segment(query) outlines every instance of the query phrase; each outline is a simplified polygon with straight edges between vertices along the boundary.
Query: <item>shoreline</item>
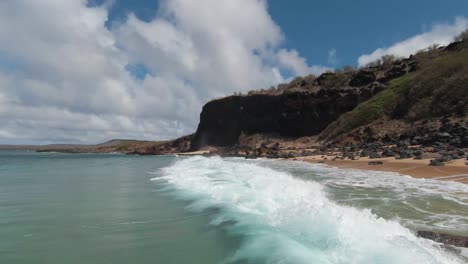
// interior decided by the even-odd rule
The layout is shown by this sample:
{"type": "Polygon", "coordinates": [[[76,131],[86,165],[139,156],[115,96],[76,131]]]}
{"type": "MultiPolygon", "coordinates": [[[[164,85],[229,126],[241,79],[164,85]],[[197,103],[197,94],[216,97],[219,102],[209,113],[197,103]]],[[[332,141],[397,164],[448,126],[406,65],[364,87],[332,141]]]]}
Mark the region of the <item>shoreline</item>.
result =
{"type": "MultiPolygon", "coordinates": [[[[402,175],[420,179],[428,179],[448,181],[453,181],[468,184],[468,165],[464,164],[468,161],[464,159],[456,159],[445,163],[445,166],[429,166],[431,159],[422,159],[416,160],[411,158],[405,159],[395,159],[394,157],[370,159],[369,157],[361,157],[355,160],[345,159],[344,160],[336,159],[336,156],[318,155],[314,155],[312,156],[306,156],[283,159],[286,160],[295,160],[313,163],[321,163],[331,167],[346,169],[353,169],[377,171],[388,172],[394,172],[402,175]],[[381,162],[384,164],[374,165],[369,165],[369,162],[381,162]]],[[[201,151],[178,153],[174,154],[181,156],[198,156],[196,155],[206,156],[210,156],[210,150],[201,150],[201,151]]]]}
{"type": "Polygon", "coordinates": [[[459,159],[448,162],[443,166],[429,166],[430,159],[424,159],[420,160],[408,159],[382,158],[375,159],[363,158],[356,160],[333,160],[333,157],[325,157],[318,155],[314,156],[298,157],[294,159],[311,163],[321,163],[331,167],[346,169],[352,169],[367,170],[387,172],[395,172],[399,174],[421,179],[430,179],[452,181],[468,184],[468,165],[465,165],[465,159],[459,159]],[[380,161],[384,164],[374,165],[369,165],[369,162],[375,162],[380,161]]]}

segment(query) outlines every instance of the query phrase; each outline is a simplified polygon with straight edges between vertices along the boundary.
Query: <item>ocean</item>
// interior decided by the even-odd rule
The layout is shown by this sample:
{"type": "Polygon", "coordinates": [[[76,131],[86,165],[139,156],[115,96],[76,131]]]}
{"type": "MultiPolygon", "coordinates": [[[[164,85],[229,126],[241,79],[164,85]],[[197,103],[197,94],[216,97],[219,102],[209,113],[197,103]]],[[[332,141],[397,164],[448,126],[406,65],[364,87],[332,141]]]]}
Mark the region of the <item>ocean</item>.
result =
{"type": "Polygon", "coordinates": [[[114,263],[208,264],[213,263],[276,263],[371,264],[466,263],[465,252],[414,236],[416,230],[428,230],[468,236],[468,185],[454,182],[418,179],[382,172],[338,169],[319,164],[310,164],[292,161],[248,160],[238,158],[155,156],[129,156],[117,154],[71,154],[0,151],[0,263],[18,264],[29,263],[114,263]]]}

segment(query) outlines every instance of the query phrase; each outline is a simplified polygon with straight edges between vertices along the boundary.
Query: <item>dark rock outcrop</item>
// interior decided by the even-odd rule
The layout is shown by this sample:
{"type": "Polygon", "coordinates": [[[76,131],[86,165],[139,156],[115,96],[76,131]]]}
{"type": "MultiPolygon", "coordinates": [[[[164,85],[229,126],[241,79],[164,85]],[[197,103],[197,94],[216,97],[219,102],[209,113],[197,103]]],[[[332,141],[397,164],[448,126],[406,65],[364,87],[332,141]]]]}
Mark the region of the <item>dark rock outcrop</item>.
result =
{"type": "Polygon", "coordinates": [[[276,133],[283,137],[296,137],[316,135],[342,114],[353,109],[360,103],[370,98],[374,95],[373,87],[366,87],[359,88],[346,87],[337,89],[320,89],[316,91],[294,91],[282,93],[278,95],[260,94],[245,96],[232,96],[212,101],[205,105],[200,116],[200,122],[192,143],[192,149],[198,149],[206,145],[219,146],[231,146],[236,144],[241,133],[249,134],[260,133],[276,133]]]}
{"type": "Polygon", "coordinates": [[[376,79],[375,73],[373,71],[365,70],[361,70],[349,81],[349,85],[353,87],[357,87],[367,85],[373,83],[376,79]]]}
{"type": "Polygon", "coordinates": [[[445,234],[429,231],[418,231],[417,234],[418,236],[423,238],[430,239],[437,242],[458,247],[463,247],[468,248],[468,237],[457,236],[453,235],[445,234]]]}

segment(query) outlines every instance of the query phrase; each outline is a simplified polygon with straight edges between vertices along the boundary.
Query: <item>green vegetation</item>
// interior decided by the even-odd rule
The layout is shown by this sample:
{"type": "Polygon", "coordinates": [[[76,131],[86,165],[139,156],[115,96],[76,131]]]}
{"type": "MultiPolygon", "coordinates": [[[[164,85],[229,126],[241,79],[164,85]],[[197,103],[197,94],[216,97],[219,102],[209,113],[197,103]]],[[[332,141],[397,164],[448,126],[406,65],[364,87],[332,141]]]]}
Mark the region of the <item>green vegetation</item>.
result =
{"type": "Polygon", "coordinates": [[[411,74],[394,80],[390,82],[389,87],[369,100],[359,105],[353,110],[343,115],[325,129],[322,133],[322,135],[327,135],[326,138],[333,138],[361,126],[366,125],[380,118],[384,115],[390,113],[396,105],[397,99],[408,90],[408,85],[413,75],[411,74]]]}
{"type": "Polygon", "coordinates": [[[389,54],[381,57],[381,58],[369,63],[364,66],[364,68],[373,67],[382,67],[387,68],[391,66],[395,61],[400,59],[402,58],[397,58],[396,56],[389,54]]]}
{"type": "Polygon", "coordinates": [[[463,116],[468,113],[468,50],[435,55],[434,53],[428,52],[417,56],[419,70],[391,81],[386,89],[379,93],[369,100],[362,103],[353,110],[343,115],[325,129],[322,133],[324,138],[331,139],[360,127],[364,126],[384,117],[392,119],[402,119],[409,122],[447,115],[458,115],[463,116]]]}
{"type": "Polygon", "coordinates": [[[451,114],[465,115],[468,111],[467,107],[468,97],[468,50],[464,50],[436,58],[420,58],[421,69],[416,77],[410,84],[410,88],[402,103],[406,100],[407,110],[404,114],[405,118],[411,121],[417,120],[428,117],[441,116],[451,114]]]}

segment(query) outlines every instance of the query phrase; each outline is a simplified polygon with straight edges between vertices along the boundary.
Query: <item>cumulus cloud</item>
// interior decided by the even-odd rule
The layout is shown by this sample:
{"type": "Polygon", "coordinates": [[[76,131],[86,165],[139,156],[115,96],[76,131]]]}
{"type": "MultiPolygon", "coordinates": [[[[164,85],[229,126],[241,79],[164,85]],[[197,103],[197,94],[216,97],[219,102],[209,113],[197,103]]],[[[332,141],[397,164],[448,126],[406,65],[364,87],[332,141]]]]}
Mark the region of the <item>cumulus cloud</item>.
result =
{"type": "Polygon", "coordinates": [[[373,53],[363,55],[358,58],[359,67],[380,59],[382,56],[391,54],[397,56],[406,57],[420,50],[428,47],[434,44],[446,45],[453,41],[454,37],[468,28],[468,18],[460,17],[455,19],[454,23],[448,24],[437,24],[433,26],[431,30],[394,44],[392,46],[384,48],[380,48],[372,52],[373,53]]]}
{"type": "Polygon", "coordinates": [[[113,138],[166,139],[193,132],[198,122],[198,116],[204,102],[215,97],[269,86],[288,78],[283,72],[300,75],[323,72],[325,67],[311,66],[294,50],[285,50],[281,46],[284,37],[281,30],[268,13],[266,0],[206,0],[200,1],[180,0],[162,1],[154,21],[144,22],[131,13],[127,20],[109,29],[105,26],[110,1],[104,6],[90,6],[86,0],[45,0],[39,1],[17,0],[13,1],[0,1],[0,90],[0,143],[97,142],[113,138]],[[127,70],[129,65],[143,65],[148,72],[142,79],[138,79],[127,70]]]}
{"type": "Polygon", "coordinates": [[[278,59],[280,65],[292,72],[294,76],[302,76],[310,74],[315,74],[317,75],[331,69],[327,67],[314,65],[313,66],[309,66],[304,58],[300,56],[296,50],[291,50],[281,49],[277,54],[278,59]]]}

